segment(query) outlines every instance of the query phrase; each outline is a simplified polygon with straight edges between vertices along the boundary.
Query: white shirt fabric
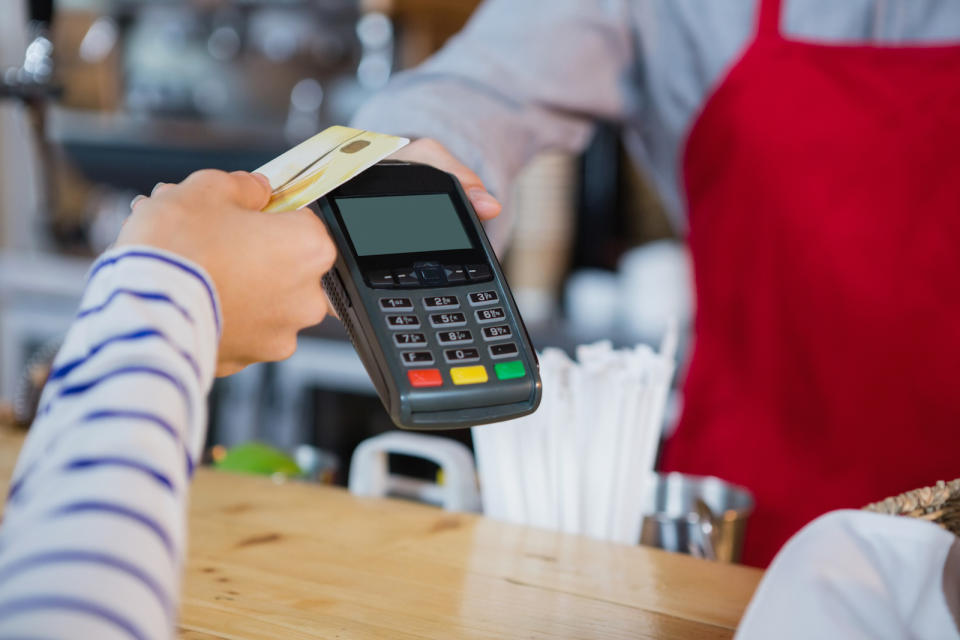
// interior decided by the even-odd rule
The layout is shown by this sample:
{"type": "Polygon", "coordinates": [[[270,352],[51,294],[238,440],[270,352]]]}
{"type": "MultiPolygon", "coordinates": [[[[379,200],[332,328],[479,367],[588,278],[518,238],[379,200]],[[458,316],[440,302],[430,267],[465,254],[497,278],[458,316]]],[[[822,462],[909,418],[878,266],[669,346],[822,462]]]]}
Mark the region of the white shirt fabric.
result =
{"type": "MultiPolygon", "coordinates": [[[[822,516],[808,525],[787,542],[768,569],[741,622],[734,640],[796,640],[805,639],[884,640],[960,640],[960,635],[944,594],[944,575],[947,556],[958,538],[934,524],[914,519],[855,511],[838,511],[822,516]]],[[[947,579],[960,579],[960,570],[947,579]]]]}
{"type": "MultiPolygon", "coordinates": [[[[479,173],[494,194],[504,197],[521,168],[538,152],[548,150],[581,151],[587,144],[597,121],[619,124],[627,150],[649,175],[678,229],[685,229],[685,205],[680,187],[683,149],[692,124],[706,101],[755,36],[759,0],[485,0],[463,30],[420,67],[400,74],[355,115],[353,126],[399,135],[436,138],[465,164],[479,173]]],[[[960,3],[955,0],[783,0],[782,29],[789,38],[835,44],[867,44],[894,47],[907,43],[960,42],[960,3]]],[[[509,210],[485,226],[497,245],[502,247],[509,229],[509,210]]]]}
{"type": "Polygon", "coordinates": [[[186,544],[185,523],[189,480],[205,439],[207,424],[206,395],[213,381],[220,324],[217,298],[211,281],[196,264],[153,248],[127,247],[106,253],[92,266],[78,316],[68,333],[42,395],[39,413],[29,433],[14,472],[0,532],[0,638],[160,639],[173,637],[178,607],[180,578],[186,544]]]}

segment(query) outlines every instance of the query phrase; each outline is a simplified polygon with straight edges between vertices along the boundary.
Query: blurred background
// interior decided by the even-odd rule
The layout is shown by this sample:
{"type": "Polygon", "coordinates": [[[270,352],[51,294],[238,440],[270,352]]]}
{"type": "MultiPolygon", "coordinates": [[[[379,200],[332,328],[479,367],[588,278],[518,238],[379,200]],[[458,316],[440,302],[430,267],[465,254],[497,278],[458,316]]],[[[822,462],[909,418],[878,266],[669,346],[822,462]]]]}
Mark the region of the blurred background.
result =
{"type": "MultiPolygon", "coordinates": [[[[178,181],[197,168],[251,169],[329,125],[349,123],[353,111],[398,71],[420,63],[463,25],[479,2],[469,0],[6,0],[0,27],[0,405],[8,418],[27,422],[48,362],[74,314],[89,263],[112,242],[136,193],[148,193],[157,181],[178,181]]],[[[617,129],[600,126],[588,151],[577,157],[549,153],[530,163],[511,194],[500,194],[517,221],[501,258],[537,349],[554,346],[570,351],[577,344],[608,337],[618,346],[659,342],[670,318],[681,328],[681,363],[692,314],[691,276],[686,252],[643,177],[624,155],[617,129]]],[[[214,458],[241,444],[257,440],[292,455],[314,478],[344,485],[353,451],[361,440],[394,429],[341,328],[332,320],[303,334],[297,354],[285,362],[257,366],[217,383],[211,398],[209,449],[214,458]]],[[[436,474],[431,464],[398,458],[390,463],[415,476],[436,474]]],[[[679,410],[674,392],[665,418],[669,427],[679,410]]],[[[470,445],[468,430],[448,435],[470,445]]]]}

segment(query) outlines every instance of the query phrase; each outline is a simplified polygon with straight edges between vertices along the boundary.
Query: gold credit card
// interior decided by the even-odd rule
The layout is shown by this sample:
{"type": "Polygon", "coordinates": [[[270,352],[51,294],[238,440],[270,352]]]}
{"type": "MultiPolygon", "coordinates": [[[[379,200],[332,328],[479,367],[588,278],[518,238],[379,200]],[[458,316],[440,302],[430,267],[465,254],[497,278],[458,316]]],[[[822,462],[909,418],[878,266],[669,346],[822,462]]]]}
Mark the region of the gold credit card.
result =
{"type": "Polygon", "coordinates": [[[268,178],[273,191],[269,202],[263,211],[271,212],[295,210],[307,206],[342,184],[408,144],[409,139],[341,126],[333,126],[323,131],[255,170],[268,178]]]}

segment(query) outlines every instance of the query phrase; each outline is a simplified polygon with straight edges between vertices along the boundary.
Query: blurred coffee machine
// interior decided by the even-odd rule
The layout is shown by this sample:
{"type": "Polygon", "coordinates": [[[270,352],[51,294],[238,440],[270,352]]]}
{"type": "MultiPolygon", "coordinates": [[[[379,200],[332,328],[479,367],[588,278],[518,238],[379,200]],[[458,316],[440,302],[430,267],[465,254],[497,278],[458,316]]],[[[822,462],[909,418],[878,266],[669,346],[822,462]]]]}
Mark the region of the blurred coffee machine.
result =
{"type": "Polygon", "coordinates": [[[25,249],[41,248],[45,245],[39,213],[47,206],[44,199],[48,191],[42,169],[42,140],[47,101],[57,92],[53,82],[53,47],[49,34],[53,10],[52,0],[25,2],[14,0],[4,6],[4,20],[0,21],[0,174],[3,178],[3,187],[0,191],[0,245],[25,249]]]}
{"type": "Polygon", "coordinates": [[[4,178],[0,238],[2,245],[93,253],[103,248],[96,241],[98,217],[116,218],[122,197],[148,190],[157,180],[176,181],[198,168],[249,169],[334,122],[347,122],[356,106],[385,84],[393,70],[396,49],[390,3],[355,0],[61,0],[8,0],[0,26],[0,160],[4,178]],[[55,82],[63,91],[52,92],[55,82]]]}

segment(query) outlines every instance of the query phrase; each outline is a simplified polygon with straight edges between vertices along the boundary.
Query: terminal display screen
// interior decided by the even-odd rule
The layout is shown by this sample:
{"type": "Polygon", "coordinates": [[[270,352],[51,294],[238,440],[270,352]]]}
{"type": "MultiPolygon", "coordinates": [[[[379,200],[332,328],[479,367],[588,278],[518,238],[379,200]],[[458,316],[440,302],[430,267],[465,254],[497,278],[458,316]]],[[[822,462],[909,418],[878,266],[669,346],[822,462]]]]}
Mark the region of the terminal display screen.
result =
{"type": "Polygon", "coordinates": [[[473,245],[450,196],[444,193],[393,196],[335,198],[342,220],[358,256],[368,256],[470,249],[473,245]]]}

